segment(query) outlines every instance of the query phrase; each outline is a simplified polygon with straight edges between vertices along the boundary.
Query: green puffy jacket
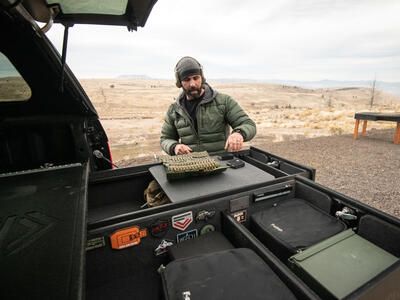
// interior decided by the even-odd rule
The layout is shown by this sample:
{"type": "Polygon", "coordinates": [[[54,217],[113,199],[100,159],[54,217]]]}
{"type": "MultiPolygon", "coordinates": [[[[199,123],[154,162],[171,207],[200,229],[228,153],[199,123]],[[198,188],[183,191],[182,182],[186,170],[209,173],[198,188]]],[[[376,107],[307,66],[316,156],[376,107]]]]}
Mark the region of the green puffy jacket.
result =
{"type": "Polygon", "coordinates": [[[185,96],[183,93],[179,96],[178,100],[170,106],[166,114],[164,123],[161,132],[161,147],[168,154],[173,155],[176,144],[180,143],[190,146],[194,152],[203,151],[207,151],[211,154],[215,154],[224,151],[225,144],[230,132],[229,125],[234,130],[240,130],[245,142],[250,140],[256,135],[256,125],[243,110],[236,101],[227,95],[216,92],[209,86],[205,83],[205,94],[203,99],[199,104],[196,111],[198,132],[197,133],[189,115],[181,104],[185,96]]]}

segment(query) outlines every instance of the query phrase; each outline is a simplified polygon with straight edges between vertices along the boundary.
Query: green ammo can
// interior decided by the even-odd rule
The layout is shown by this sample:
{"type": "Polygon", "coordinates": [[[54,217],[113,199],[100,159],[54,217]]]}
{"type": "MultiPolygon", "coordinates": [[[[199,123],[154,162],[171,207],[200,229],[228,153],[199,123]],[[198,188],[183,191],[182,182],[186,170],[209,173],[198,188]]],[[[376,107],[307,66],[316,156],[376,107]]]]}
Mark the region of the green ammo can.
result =
{"type": "Polygon", "coordinates": [[[358,235],[352,229],[348,229],[317,244],[289,258],[289,265],[298,276],[318,293],[324,299],[341,299],[345,297],[362,286],[380,273],[396,262],[398,258],[358,235]]]}

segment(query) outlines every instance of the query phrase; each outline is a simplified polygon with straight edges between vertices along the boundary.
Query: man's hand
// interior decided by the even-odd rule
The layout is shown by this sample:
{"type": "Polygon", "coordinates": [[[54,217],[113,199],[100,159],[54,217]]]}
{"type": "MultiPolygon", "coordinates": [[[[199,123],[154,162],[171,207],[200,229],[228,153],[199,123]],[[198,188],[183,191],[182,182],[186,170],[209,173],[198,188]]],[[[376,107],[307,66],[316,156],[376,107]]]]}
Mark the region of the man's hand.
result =
{"type": "Polygon", "coordinates": [[[233,132],[228,138],[225,145],[225,150],[227,150],[231,152],[236,152],[240,150],[241,150],[244,141],[243,137],[240,133],[236,132],[233,132]]]}
{"type": "Polygon", "coordinates": [[[178,155],[183,154],[187,154],[192,152],[192,149],[188,146],[184,144],[177,144],[174,149],[175,154],[178,155]]]}

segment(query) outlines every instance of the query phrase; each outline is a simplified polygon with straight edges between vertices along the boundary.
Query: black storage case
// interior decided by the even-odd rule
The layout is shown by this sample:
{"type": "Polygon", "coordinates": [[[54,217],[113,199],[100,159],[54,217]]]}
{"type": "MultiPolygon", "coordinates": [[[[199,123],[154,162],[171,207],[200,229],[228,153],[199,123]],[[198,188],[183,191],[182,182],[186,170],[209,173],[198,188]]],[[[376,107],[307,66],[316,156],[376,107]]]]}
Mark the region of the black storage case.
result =
{"type": "Polygon", "coordinates": [[[204,299],[213,300],[228,299],[233,300],[238,299],[267,299],[265,298],[288,300],[296,298],[288,288],[259,256],[256,255],[252,250],[244,248],[226,250],[172,261],[161,273],[164,288],[165,298],[169,300],[177,299],[204,299]]]}
{"type": "Polygon", "coordinates": [[[315,207],[305,200],[294,198],[274,203],[272,207],[256,213],[251,216],[251,226],[253,233],[275,253],[279,257],[283,260],[285,260],[295,253],[321,241],[344,230],[346,227],[344,223],[321,210],[315,207]]]}

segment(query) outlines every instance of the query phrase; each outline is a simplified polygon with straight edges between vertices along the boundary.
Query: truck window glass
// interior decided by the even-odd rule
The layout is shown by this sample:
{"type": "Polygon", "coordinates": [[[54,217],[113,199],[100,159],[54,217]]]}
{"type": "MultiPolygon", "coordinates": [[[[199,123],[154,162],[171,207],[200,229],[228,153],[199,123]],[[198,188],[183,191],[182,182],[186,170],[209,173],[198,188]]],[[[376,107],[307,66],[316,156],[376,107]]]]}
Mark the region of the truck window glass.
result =
{"type": "Polygon", "coordinates": [[[31,96],[31,89],[13,65],[4,54],[0,52],[0,102],[27,101],[31,96]]]}

